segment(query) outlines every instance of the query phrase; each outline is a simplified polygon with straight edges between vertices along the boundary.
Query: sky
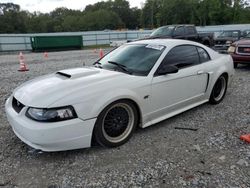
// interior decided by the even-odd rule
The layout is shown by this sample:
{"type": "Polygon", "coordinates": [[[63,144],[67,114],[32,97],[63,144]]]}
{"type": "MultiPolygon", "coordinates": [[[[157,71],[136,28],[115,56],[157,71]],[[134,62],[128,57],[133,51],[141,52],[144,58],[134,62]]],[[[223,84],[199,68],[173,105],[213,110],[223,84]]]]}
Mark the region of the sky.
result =
{"type": "MultiPolygon", "coordinates": [[[[97,2],[104,1],[102,0],[0,0],[0,3],[6,3],[11,2],[20,5],[22,10],[27,10],[30,12],[39,11],[43,13],[47,13],[53,10],[58,7],[65,7],[69,9],[75,9],[82,10],[84,9],[86,5],[93,4],[97,2]]],[[[127,0],[130,2],[130,6],[132,7],[136,7],[141,8],[141,4],[145,2],[145,0],[127,0]]]]}

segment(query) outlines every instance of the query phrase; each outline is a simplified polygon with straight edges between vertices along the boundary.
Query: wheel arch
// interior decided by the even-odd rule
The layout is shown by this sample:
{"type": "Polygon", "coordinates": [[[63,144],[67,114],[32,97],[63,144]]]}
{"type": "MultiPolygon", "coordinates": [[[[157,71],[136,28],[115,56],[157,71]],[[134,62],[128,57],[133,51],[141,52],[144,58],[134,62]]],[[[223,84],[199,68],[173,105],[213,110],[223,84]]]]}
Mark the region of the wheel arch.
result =
{"type": "Polygon", "coordinates": [[[229,74],[226,72],[225,72],[221,74],[217,79],[221,76],[225,76],[227,82],[228,82],[229,74]]]}
{"type": "Polygon", "coordinates": [[[227,83],[228,81],[229,76],[228,72],[224,71],[220,72],[216,78],[216,80],[215,78],[212,86],[214,86],[216,82],[219,78],[221,76],[225,76],[226,78],[227,83]]]}
{"type": "Polygon", "coordinates": [[[90,103],[94,104],[89,108],[90,110],[88,113],[90,117],[98,117],[101,112],[109,105],[117,101],[123,100],[127,100],[132,102],[135,106],[137,110],[139,117],[139,121],[140,123],[143,122],[143,114],[145,106],[141,95],[134,91],[129,89],[116,89],[118,90],[110,91],[102,95],[97,95],[100,97],[95,97],[94,99],[96,100],[91,100],[90,103]]]}
{"type": "Polygon", "coordinates": [[[119,97],[106,103],[106,104],[102,106],[98,112],[98,115],[97,116],[108,106],[113,103],[120,101],[128,101],[132,103],[135,107],[137,111],[139,121],[137,122],[139,122],[137,126],[139,126],[141,124],[142,120],[142,111],[138,102],[138,100],[137,102],[134,98],[130,97],[121,97],[123,96],[119,97]]]}
{"type": "Polygon", "coordinates": [[[219,104],[223,99],[225,96],[227,90],[228,84],[228,76],[229,76],[227,72],[222,72],[224,73],[220,74],[219,75],[216,79],[214,84],[213,85],[212,89],[209,96],[209,103],[213,105],[219,104]],[[220,78],[224,77],[222,78],[224,78],[225,82],[224,88],[222,88],[220,89],[220,93],[219,92],[218,96],[215,97],[213,94],[214,89],[216,84],[220,78]],[[221,89],[222,89],[223,89],[222,91],[221,89]],[[223,91],[223,93],[221,92],[223,91]]]}
{"type": "Polygon", "coordinates": [[[229,69],[228,71],[226,66],[221,66],[215,71],[211,71],[214,73],[210,74],[208,75],[210,75],[209,84],[207,91],[207,98],[209,99],[211,95],[213,88],[216,82],[219,78],[220,76],[224,75],[226,77],[227,85],[230,83],[230,71],[229,69]]]}

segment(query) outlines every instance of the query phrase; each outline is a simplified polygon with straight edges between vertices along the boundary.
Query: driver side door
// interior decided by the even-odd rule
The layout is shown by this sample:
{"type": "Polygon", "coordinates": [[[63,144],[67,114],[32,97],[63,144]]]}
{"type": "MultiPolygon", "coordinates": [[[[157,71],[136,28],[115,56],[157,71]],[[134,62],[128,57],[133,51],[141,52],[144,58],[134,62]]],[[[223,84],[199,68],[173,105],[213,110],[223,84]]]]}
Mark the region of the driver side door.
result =
{"type": "Polygon", "coordinates": [[[196,102],[204,100],[204,95],[207,87],[208,79],[208,74],[204,70],[204,65],[200,61],[197,48],[191,45],[182,45],[173,48],[166,56],[156,72],[152,80],[151,87],[151,105],[152,109],[151,118],[153,120],[160,118],[166,115],[188,106],[196,102]],[[163,65],[172,65],[176,66],[180,70],[176,73],[163,75],[158,75],[157,72],[163,65]]]}
{"type": "Polygon", "coordinates": [[[186,39],[185,28],[183,26],[179,26],[178,28],[177,26],[173,33],[173,38],[176,39],[186,39]]]}

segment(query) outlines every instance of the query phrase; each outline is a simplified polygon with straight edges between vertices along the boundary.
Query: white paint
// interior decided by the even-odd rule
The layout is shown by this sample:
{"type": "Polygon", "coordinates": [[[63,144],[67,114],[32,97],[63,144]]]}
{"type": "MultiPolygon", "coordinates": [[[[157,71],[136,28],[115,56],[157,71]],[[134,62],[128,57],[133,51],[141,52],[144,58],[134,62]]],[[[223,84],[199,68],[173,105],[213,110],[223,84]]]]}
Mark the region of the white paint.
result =
{"type": "Polygon", "coordinates": [[[142,118],[141,121],[141,126],[146,127],[182,112],[204,103],[208,101],[214,84],[221,74],[228,73],[230,83],[234,73],[233,62],[231,56],[219,54],[211,49],[201,44],[189,41],[169,39],[157,39],[155,40],[146,40],[129,43],[130,44],[161,45],[166,46],[165,50],[147,76],[136,76],[110,70],[99,69],[92,67],[79,68],[60,71],[72,77],[69,78],[55,73],[38,78],[25,83],[16,89],[6,103],[6,111],[8,119],[14,131],[19,138],[32,147],[46,151],[56,151],[90,147],[92,132],[97,117],[104,108],[111,103],[120,99],[130,99],[139,105],[142,118]],[[155,72],[161,63],[166,54],[174,47],[182,44],[194,45],[202,47],[210,54],[211,61],[184,69],[180,69],[178,73],[154,77],[155,72]],[[77,113],[78,117],[77,119],[53,123],[40,123],[30,119],[25,116],[28,107],[47,108],[53,108],[72,105],[77,113]],[[19,114],[14,111],[11,104],[13,96],[25,106],[19,114]],[[145,99],[148,94],[149,98],[145,99]]]}

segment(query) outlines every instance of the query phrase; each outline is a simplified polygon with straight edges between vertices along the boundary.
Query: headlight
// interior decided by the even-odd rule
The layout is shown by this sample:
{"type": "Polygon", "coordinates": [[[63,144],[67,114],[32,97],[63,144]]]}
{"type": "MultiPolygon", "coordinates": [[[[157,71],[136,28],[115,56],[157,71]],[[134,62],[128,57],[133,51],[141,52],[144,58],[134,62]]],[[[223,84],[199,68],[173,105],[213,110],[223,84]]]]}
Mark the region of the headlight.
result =
{"type": "Polygon", "coordinates": [[[230,45],[234,42],[230,41],[226,41],[227,46],[228,45],[230,45]]]}
{"type": "Polygon", "coordinates": [[[35,108],[30,107],[27,111],[26,114],[26,116],[36,121],[47,122],[54,122],[68,120],[72,119],[77,118],[76,112],[72,106],[65,106],[67,107],[53,108],[49,109],[35,108]]]}
{"type": "Polygon", "coordinates": [[[228,53],[234,53],[236,49],[236,47],[234,46],[230,46],[228,49],[228,53]]]}

